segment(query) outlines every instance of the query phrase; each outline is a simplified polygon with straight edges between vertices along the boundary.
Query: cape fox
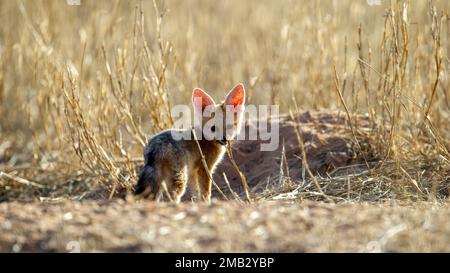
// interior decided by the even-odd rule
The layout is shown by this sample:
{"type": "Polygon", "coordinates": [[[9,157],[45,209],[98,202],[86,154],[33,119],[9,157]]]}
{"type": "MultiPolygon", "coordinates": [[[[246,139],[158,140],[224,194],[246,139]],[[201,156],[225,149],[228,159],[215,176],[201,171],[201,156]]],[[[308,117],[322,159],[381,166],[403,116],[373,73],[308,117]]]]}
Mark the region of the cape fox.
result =
{"type": "Polygon", "coordinates": [[[135,190],[135,195],[159,201],[164,189],[161,184],[165,183],[171,201],[179,202],[185,191],[188,183],[192,183],[193,188],[196,189],[199,199],[210,203],[212,182],[206,170],[199,149],[199,145],[203,154],[208,170],[212,174],[216,166],[222,159],[226,148],[227,140],[233,139],[239,131],[244,114],[245,98],[245,89],[243,84],[237,84],[228,94],[223,102],[218,104],[204,91],[198,87],[193,90],[192,99],[195,114],[200,116],[202,128],[194,124],[195,133],[200,129],[200,134],[196,133],[198,144],[194,138],[191,129],[183,129],[179,130],[171,129],[162,132],[153,137],[144,148],[144,166],[141,171],[135,190]],[[175,134],[184,133],[189,136],[188,139],[176,139],[175,134]]]}

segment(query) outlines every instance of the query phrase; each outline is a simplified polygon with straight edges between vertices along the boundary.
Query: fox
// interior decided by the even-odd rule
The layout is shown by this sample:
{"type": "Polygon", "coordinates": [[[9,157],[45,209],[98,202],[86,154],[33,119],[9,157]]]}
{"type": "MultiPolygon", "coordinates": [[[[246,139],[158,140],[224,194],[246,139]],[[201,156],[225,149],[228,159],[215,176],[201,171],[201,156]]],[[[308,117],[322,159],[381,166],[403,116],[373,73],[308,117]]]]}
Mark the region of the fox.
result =
{"type": "Polygon", "coordinates": [[[216,167],[223,158],[229,141],[235,138],[241,129],[245,106],[245,89],[243,84],[239,83],[230,90],[223,101],[217,105],[209,94],[200,88],[194,88],[192,95],[192,102],[195,115],[200,115],[201,124],[189,129],[169,129],[161,132],[150,139],[144,148],[144,165],[141,170],[134,192],[135,196],[152,200],[159,201],[165,189],[171,201],[179,203],[186,190],[189,182],[195,190],[198,200],[209,203],[211,202],[212,181],[211,177],[216,167]],[[191,137],[187,139],[178,139],[175,135],[183,133],[191,137]],[[198,131],[202,132],[200,134],[194,133],[198,131]],[[163,189],[163,182],[166,187],[163,189]]]}

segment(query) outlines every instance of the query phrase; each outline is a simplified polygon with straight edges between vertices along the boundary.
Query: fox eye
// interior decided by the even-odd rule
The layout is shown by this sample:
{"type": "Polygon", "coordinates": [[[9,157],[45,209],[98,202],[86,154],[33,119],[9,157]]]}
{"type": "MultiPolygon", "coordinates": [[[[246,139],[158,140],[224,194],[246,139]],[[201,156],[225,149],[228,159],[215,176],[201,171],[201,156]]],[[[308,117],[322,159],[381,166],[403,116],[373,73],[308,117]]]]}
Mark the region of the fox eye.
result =
{"type": "Polygon", "coordinates": [[[216,131],[216,128],[214,124],[211,128],[211,131],[214,132],[216,131]]]}

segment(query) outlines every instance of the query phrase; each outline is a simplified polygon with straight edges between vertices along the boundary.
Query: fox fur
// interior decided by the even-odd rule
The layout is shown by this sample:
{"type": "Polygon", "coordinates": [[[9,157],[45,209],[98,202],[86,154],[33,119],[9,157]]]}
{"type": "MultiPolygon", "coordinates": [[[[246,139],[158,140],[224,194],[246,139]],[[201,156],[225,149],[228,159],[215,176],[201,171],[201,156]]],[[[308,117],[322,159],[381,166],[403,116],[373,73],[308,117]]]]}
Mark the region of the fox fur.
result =
{"type": "MultiPolygon", "coordinates": [[[[175,140],[173,136],[175,129],[170,129],[161,132],[153,137],[144,148],[144,165],[141,171],[135,190],[135,194],[141,197],[159,201],[163,193],[163,182],[168,192],[170,200],[178,203],[186,190],[188,183],[192,183],[193,188],[197,190],[197,195],[200,200],[210,203],[212,182],[204,166],[198,146],[192,133],[190,139],[175,140]]],[[[204,136],[204,131],[201,139],[197,139],[209,172],[213,174],[216,166],[221,161],[226,150],[225,145],[230,140],[239,132],[241,126],[245,101],[245,90],[243,84],[237,84],[228,94],[223,102],[218,104],[204,91],[198,88],[194,89],[192,98],[195,112],[202,114],[202,124],[207,123],[212,117],[203,115],[207,108],[224,111],[222,126],[227,127],[227,132],[224,127],[222,133],[218,138],[212,139],[204,136]],[[225,111],[227,106],[234,106],[235,111],[230,113],[225,111]],[[230,119],[226,119],[229,114],[234,116],[230,119]]]]}

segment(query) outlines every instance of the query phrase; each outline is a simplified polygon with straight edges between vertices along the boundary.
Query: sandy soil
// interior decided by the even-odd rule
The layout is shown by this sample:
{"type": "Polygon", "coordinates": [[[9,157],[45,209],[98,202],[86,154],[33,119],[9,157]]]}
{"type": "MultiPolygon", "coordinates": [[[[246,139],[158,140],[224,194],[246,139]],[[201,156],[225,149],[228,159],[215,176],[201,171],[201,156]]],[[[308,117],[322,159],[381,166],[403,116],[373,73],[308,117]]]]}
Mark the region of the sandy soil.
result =
{"type": "MultiPolygon", "coordinates": [[[[365,159],[369,162],[376,157],[371,153],[369,141],[364,135],[364,130],[370,130],[368,118],[358,115],[359,133],[357,137],[362,148],[358,149],[353,144],[353,137],[345,123],[344,113],[319,111],[308,111],[294,114],[292,118],[289,114],[270,118],[268,122],[269,133],[275,125],[279,128],[279,136],[277,150],[261,150],[261,143],[269,144],[269,141],[260,139],[235,141],[232,145],[233,157],[247,181],[249,186],[255,194],[261,193],[269,185],[279,184],[281,175],[297,182],[308,176],[302,164],[301,152],[296,132],[298,132],[304,144],[308,166],[313,174],[325,175],[341,167],[363,165],[365,159]]],[[[230,188],[244,198],[244,190],[241,181],[228,156],[226,154],[213,175],[214,180],[228,198],[233,199],[230,188]],[[225,183],[224,173],[229,181],[230,187],[225,183]]],[[[258,120],[250,120],[244,126],[244,131],[248,133],[259,126],[258,120]]],[[[191,188],[182,200],[189,201],[194,192],[191,188]]],[[[213,187],[213,197],[224,199],[220,193],[213,187]]],[[[352,167],[350,173],[356,173],[364,169],[359,167],[352,167]]]]}
{"type": "Polygon", "coordinates": [[[237,251],[292,252],[367,252],[450,251],[450,226],[448,222],[450,215],[450,207],[420,203],[410,206],[405,206],[350,204],[329,205],[310,202],[293,204],[278,202],[264,202],[257,204],[243,205],[232,202],[216,202],[211,205],[188,203],[177,205],[165,203],[155,203],[146,201],[138,203],[117,200],[106,202],[97,202],[93,201],[75,202],[65,201],[57,203],[0,203],[0,251],[44,252],[97,251],[128,252],[132,251],[163,252],[237,251]]]}

